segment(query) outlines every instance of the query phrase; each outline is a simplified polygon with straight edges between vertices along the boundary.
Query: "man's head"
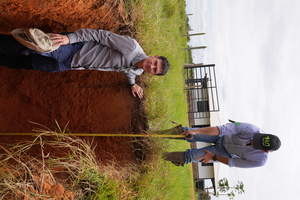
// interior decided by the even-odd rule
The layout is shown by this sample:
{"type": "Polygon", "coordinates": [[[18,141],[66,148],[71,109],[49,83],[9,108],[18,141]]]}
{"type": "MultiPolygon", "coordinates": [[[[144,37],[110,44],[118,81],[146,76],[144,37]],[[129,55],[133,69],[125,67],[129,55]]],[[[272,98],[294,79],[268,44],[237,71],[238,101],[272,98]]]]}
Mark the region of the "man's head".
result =
{"type": "Polygon", "coordinates": [[[256,133],[253,137],[253,145],[255,149],[266,151],[274,151],[279,149],[281,145],[281,141],[280,140],[277,136],[271,134],[267,134],[256,133]]]}
{"type": "Polygon", "coordinates": [[[155,55],[157,56],[149,57],[143,60],[141,68],[146,72],[151,74],[154,75],[160,75],[158,76],[164,75],[167,73],[170,68],[170,64],[166,57],[162,56],[161,56],[155,55]]]}
{"type": "Polygon", "coordinates": [[[162,60],[162,72],[159,74],[155,74],[161,76],[166,74],[170,68],[170,64],[167,58],[163,56],[158,56],[157,58],[161,60],[162,60]]]}

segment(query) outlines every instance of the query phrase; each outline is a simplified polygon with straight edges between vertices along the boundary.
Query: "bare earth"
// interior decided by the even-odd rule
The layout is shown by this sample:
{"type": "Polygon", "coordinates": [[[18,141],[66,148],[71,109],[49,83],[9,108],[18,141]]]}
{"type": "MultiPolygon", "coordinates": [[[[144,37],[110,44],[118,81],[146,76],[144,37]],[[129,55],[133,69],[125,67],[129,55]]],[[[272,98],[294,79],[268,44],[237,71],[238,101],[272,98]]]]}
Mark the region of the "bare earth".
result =
{"type": "MultiPolygon", "coordinates": [[[[75,133],[139,133],[145,128],[140,99],[132,97],[125,75],[113,72],[105,72],[88,70],[70,71],[59,73],[50,73],[27,70],[15,70],[0,66],[0,133],[28,133],[38,126],[29,122],[42,124],[52,130],[56,128],[55,119],[63,127],[68,123],[68,132],[75,133]]],[[[125,23],[127,19],[123,4],[119,1],[109,0],[96,1],[90,0],[68,0],[60,2],[43,0],[32,0],[12,2],[8,0],[0,0],[0,33],[9,34],[13,29],[35,27],[47,32],[59,33],[76,31],[81,28],[93,28],[110,30],[116,33],[125,34],[127,27],[125,23]]],[[[121,165],[128,162],[137,162],[132,146],[128,145],[128,139],[120,137],[97,137],[93,142],[97,145],[96,152],[101,161],[105,164],[111,160],[117,161],[121,165]]],[[[29,136],[0,136],[1,143],[13,143],[21,140],[33,138],[29,136]]]]}
{"type": "MultiPolygon", "coordinates": [[[[14,70],[0,66],[0,133],[29,133],[40,126],[30,122],[38,123],[52,130],[57,129],[55,119],[62,128],[67,124],[68,132],[73,133],[139,133],[145,130],[145,120],[140,100],[132,96],[125,75],[113,72],[106,72],[86,70],[57,73],[50,73],[27,70],[14,70]]],[[[0,0],[0,33],[9,34],[15,28],[38,28],[46,32],[58,33],[75,31],[81,28],[105,29],[120,34],[128,34],[127,16],[121,1],[109,0],[66,0],[62,1],[50,0],[30,0],[22,1],[0,0]]],[[[134,151],[134,147],[127,137],[95,137],[93,143],[96,147],[95,152],[102,164],[107,164],[113,161],[122,166],[128,163],[137,163],[137,156],[134,151]]],[[[59,196],[65,199],[73,199],[73,195],[65,190],[59,183],[51,184],[45,181],[45,195],[59,196]]],[[[23,140],[32,140],[33,136],[0,136],[0,143],[13,144],[23,140]]],[[[50,148],[44,151],[56,154],[55,150],[50,148]]],[[[41,154],[39,149],[33,149],[31,153],[41,154]]],[[[93,139],[91,136],[84,139],[93,139]]]]}

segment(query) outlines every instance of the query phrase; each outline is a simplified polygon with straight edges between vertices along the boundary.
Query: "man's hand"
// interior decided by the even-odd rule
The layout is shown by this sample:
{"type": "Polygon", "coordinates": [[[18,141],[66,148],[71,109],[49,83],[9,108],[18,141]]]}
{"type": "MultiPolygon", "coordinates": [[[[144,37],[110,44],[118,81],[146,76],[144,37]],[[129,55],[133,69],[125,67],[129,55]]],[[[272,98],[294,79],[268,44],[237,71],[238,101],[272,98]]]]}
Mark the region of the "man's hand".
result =
{"type": "Polygon", "coordinates": [[[53,46],[56,46],[69,44],[69,42],[70,42],[68,37],[65,35],[56,34],[52,34],[50,38],[50,39],[53,44],[53,46]]]}
{"type": "Polygon", "coordinates": [[[188,130],[182,133],[181,134],[181,135],[185,135],[186,137],[190,135],[194,135],[198,134],[194,131],[196,130],[188,130]]]}
{"type": "Polygon", "coordinates": [[[214,156],[215,155],[210,152],[206,150],[202,150],[207,153],[205,154],[206,155],[197,159],[201,161],[200,162],[204,163],[208,163],[209,162],[213,159],[214,156]]]}
{"type": "Polygon", "coordinates": [[[134,97],[136,97],[136,93],[140,99],[141,98],[143,97],[143,90],[139,85],[135,84],[136,85],[131,86],[131,91],[134,97]]]}

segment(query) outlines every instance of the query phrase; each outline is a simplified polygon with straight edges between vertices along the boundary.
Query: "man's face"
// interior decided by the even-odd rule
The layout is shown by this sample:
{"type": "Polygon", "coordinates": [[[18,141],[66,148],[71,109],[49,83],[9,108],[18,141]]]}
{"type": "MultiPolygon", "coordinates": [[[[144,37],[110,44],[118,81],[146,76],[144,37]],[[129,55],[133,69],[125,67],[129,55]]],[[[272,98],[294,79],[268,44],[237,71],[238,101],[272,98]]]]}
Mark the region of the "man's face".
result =
{"type": "Polygon", "coordinates": [[[146,58],[143,63],[142,68],[144,71],[153,75],[160,74],[162,73],[162,60],[161,60],[157,58],[159,56],[155,56],[147,58],[146,58]]]}

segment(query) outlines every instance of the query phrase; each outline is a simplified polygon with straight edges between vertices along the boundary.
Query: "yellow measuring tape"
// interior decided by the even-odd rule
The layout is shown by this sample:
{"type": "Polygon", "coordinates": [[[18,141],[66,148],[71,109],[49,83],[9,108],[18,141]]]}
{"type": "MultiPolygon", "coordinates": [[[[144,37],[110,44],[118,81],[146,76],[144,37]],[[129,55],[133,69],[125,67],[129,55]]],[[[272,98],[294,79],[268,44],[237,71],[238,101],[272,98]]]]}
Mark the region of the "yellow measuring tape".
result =
{"type": "MultiPolygon", "coordinates": [[[[155,135],[137,134],[120,134],[98,133],[64,133],[61,135],[72,136],[85,136],[104,137],[151,137],[170,138],[185,138],[185,135],[161,135],[153,134],[155,135]]],[[[37,136],[42,134],[38,133],[0,133],[0,136],[37,136]]],[[[44,133],[41,135],[49,136],[54,136],[57,134],[53,133],[44,133]]]]}

